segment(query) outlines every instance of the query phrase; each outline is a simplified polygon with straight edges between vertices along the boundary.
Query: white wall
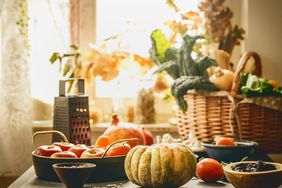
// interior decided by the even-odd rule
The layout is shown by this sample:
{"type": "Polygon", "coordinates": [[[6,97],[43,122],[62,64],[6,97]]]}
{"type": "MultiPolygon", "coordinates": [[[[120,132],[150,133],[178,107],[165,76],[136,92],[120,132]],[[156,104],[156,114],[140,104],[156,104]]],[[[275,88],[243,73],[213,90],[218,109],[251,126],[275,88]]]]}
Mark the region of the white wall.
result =
{"type": "MultiPolygon", "coordinates": [[[[239,27],[243,27],[242,18],[242,0],[226,0],[225,3],[225,5],[229,7],[233,13],[233,17],[231,21],[232,21],[232,25],[238,25],[239,27]]],[[[237,64],[241,56],[243,51],[244,41],[242,41],[240,45],[236,45],[233,50],[231,58],[231,62],[237,64]]]]}
{"type": "Polygon", "coordinates": [[[263,76],[269,79],[274,79],[278,81],[282,84],[282,0],[243,0],[242,3],[244,12],[242,12],[243,16],[242,22],[247,31],[246,36],[245,50],[251,50],[255,51],[259,53],[262,59],[263,67],[263,76]]]}

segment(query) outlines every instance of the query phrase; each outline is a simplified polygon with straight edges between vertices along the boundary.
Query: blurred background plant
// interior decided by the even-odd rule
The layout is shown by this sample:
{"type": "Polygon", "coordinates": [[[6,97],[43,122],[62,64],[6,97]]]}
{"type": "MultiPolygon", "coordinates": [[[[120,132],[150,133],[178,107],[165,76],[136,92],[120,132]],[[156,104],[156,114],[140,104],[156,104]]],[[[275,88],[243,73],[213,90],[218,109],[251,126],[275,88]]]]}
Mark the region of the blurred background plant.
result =
{"type": "MultiPolygon", "coordinates": [[[[53,64],[57,62],[60,64],[59,68],[59,72],[63,78],[67,79],[70,78],[83,78],[89,82],[96,77],[100,77],[104,81],[110,81],[118,77],[121,69],[135,69],[132,67],[138,68],[138,74],[143,75],[149,70],[153,67],[153,63],[150,58],[143,57],[139,55],[128,52],[115,50],[110,53],[106,51],[106,43],[103,43],[100,47],[96,47],[92,46],[88,49],[84,51],[80,51],[80,49],[75,45],[70,46],[71,51],[67,53],[54,52],[50,58],[50,62],[53,64]]],[[[68,88],[68,93],[72,90],[74,82],[72,80],[68,88]]]]}
{"type": "Polygon", "coordinates": [[[240,45],[240,41],[244,39],[245,30],[237,25],[233,25],[231,22],[232,16],[233,18],[233,13],[228,6],[224,5],[225,0],[201,0],[198,6],[199,11],[186,11],[181,9],[181,6],[178,5],[176,0],[167,0],[166,2],[169,7],[175,11],[175,13],[179,15],[177,20],[169,20],[165,23],[169,28],[172,32],[169,38],[169,42],[176,42],[177,36],[182,36],[186,34],[195,35],[203,35],[207,40],[207,44],[215,43],[218,45],[217,48],[223,50],[231,55],[233,50],[234,46],[240,45]]]}
{"type": "MultiPolygon", "coordinates": [[[[195,44],[193,51],[197,53],[203,50],[202,46],[206,46],[207,54],[210,47],[222,50],[229,53],[228,61],[235,45],[239,45],[241,40],[243,40],[245,31],[237,25],[232,25],[231,21],[233,14],[229,7],[224,4],[225,0],[201,0],[198,5],[198,10],[191,10],[188,6],[184,6],[184,2],[173,0],[166,0],[167,5],[175,14],[172,19],[164,21],[164,23],[170,31],[168,38],[168,42],[173,45],[177,43],[181,44],[182,37],[187,34],[194,36],[197,35],[203,35],[206,40],[201,40],[195,44]]],[[[51,63],[59,62],[60,66],[59,71],[64,78],[83,78],[88,81],[95,77],[99,77],[104,81],[110,81],[118,77],[121,70],[128,70],[131,74],[144,76],[154,65],[153,61],[148,57],[144,57],[139,54],[122,50],[122,34],[116,34],[105,39],[98,45],[96,44],[91,46],[91,48],[81,52],[78,47],[74,45],[70,46],[70,53],[64,53],[54,52],[50,59],[51,63]],[[111,47],[111,42],[117,44],[114,50],[111,47]]],[[[169,88],[169,84],[165,80],[166,75],[162,74],[157,76],[156,83],[156,91],[161,92],[169,88]]],[[[72,87],[72,82],[69,88],[70,90],[72,87]]],[[[210,54],[208,55],[215,56],[214,54],[210,54]]],[[[175,52],[171,51],[172,55],[175,52]]]]}

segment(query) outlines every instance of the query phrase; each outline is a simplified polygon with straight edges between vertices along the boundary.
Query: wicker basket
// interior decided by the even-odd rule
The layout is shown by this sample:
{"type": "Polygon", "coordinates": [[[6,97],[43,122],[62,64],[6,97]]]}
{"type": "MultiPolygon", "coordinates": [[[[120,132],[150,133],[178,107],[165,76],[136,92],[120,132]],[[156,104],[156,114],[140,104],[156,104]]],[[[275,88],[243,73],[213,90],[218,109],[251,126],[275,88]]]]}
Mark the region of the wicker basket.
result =
{"type": "Polygon", "coordinates": [[[180,109],[178,112],[178,123],[177,125],[180,136],[184,139],[188,138],[189,131],[193,130],[198,138],[202,141],[206,141],[212,139],[217,135],[232,137],[239,139],[251,140],[259,143],[267,152],[276,153],[282,152],[282,112],[264,107],[248,102],[244,102],[244,97],[237,95],[239,89],[240,79],[240,75],[250,57],[254,57],[256,68],[253,73],[261,77],[261,63],[259,55],[254,52],[248,52],[243,55],[236,69],[231,92],[207,92],[201,93],[194,91],[188,91],[184,98],[188,105],[188,111],[184,114],[180,109]]]}
{"type": "Polygon", "coordinates": [[[236,106],[235,112],[235,116],[237,120],[238,134],[239,138],[245,140],[252,140],[258,142],[261,147],[268,153],[282,153],[282,111],[272,109],[251,103],[244,102],[244,100],[239,103],[236,106]]]}
{"type": "Polygon", "coordinates": [[[178,131],[180,135],[183,139],[187,138],[190,131],[193,130],[198,138],[202,141],[206,141],[211,139],[217,135],[221,135],[231,137],[233,137],[233,133],[237,131],[232,129],[237,127],[235,119],[232,115],[232,107],[235,103],[234,99],[226,92],[219,92],[201,93],[194,91],[189,91],[184,97],[188,105],[188,111],[184,114],[180,109],[178,112],[178,131]]]}

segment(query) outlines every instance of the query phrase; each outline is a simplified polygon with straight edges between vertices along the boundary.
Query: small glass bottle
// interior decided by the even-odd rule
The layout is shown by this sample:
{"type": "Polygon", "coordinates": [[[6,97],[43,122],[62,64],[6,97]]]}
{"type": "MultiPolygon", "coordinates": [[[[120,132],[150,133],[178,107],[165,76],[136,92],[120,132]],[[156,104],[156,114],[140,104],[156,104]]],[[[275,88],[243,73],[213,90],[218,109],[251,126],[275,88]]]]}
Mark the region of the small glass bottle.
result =
{"type": "Polygon", "coordinates": [[[138,92],[137,100],[136,113],[136,119],[137,123],[144,124],[156,123],[155,122],[155,110],[154,103],[155,105],[154,96],[153,86],[152,88],[153,81],[151,80],[142,80],[141,83],[141,87],[139,91],[138,92]]]}

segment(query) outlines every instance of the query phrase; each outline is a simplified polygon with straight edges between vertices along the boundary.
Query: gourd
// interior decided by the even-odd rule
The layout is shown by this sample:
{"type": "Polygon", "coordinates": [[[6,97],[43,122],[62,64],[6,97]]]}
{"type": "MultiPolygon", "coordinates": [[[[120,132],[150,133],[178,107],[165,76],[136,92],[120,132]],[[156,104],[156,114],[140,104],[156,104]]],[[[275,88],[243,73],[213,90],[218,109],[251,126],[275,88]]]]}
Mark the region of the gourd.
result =
{"type": "MultiPolygon", "coordinates": [[[[146,143],[145,137],[141,128],[139,128],[136,126],[127,124],[119,123],[119,120],[116,114],[115,113],[112,117],[112,125],[108,128],[105,130],[104,135],[109,137],[110,143],[122,139],[132,138],[136,138],[139,140],[139,144],[141,145],[145,145],[146,143]]],[[[138,142],[134,141],[129,141],[128,144],[132,147],[136,146],[138,142]]]]}
{"type": "Polygon", "coordinates": [[[214,71],[214,73],[209,79],[209,81],[216,85],[220,90],[228,91],[232,90],[231,89],[234,77],[234,73],[232,71],[224,69],[222,69],[218,67],[216,67],[214,71]]]}
{"type": "Polygon", "coordinates": [[[182,144],[176,143],[170,144],[157,144],[150,146],[137,146],[130,150],[125,160],[125,171],[127,176],[129,180],[138,185],[144,187],[162,188],[167,187],[171,188],[176,187],[183,185],[189,181],[192,177],[195,172],[197,162],[194,153],[186,146],[182,144]]]}

